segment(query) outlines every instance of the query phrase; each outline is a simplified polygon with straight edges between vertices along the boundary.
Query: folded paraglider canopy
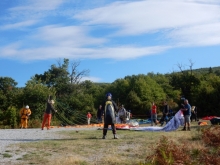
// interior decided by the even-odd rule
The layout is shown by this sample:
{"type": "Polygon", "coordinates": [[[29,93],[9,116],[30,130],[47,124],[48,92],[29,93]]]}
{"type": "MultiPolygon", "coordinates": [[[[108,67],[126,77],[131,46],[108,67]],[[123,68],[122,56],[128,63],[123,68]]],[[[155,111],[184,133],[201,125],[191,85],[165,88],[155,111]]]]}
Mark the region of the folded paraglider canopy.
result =
{"type": "Polygon", "coordinates": [[[220,117],[215,117],[210,120],[210,121],[212,125],[219,125],[220,123],[220,117]]]}

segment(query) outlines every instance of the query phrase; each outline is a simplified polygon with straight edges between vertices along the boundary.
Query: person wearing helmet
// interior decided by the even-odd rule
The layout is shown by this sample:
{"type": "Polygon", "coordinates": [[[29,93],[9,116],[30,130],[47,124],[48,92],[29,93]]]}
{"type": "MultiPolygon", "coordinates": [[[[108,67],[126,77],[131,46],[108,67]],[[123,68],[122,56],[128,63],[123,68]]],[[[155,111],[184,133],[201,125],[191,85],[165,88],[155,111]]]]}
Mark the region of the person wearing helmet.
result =
{"type": "Polygon", "coordinates": [[[52,116],[52,112],[56,112],[58,111],[54,109],[54,102],[55,104],[54,99],[53,101],[49,95],[49,97],[47,101],[47,106],[45,111],[43,120],[41,129],[43,130],[46,122],[47,120],[47,129],[49,130],[50,129],[50,125],[52,116]]]}
{"type": "Polygon", "coordinates": [[[28,119],[31,114],[31,110],[30,110],[28,105],[25,106],[25,107],[20,110],[21,123],[20,126],[21,129],[24,128],[26,129],[28,125],[28,119]]]}
{"type": "Polygon", "coordinates": [[[116,121],[116,111],[118,108],[116,104],[112,99],[112,95],[111,93],[107,93],[106,96],[106,100],[103,102],[102,107],[104,114],[104,122],[103,135],[102,139],[106,139],[107,132],[109,124],[110,126],[111,124],[112,131],[114,138],[114,139],[118,139],[117,135],[116,134],[116,129],[115,125],[116,121]]]}

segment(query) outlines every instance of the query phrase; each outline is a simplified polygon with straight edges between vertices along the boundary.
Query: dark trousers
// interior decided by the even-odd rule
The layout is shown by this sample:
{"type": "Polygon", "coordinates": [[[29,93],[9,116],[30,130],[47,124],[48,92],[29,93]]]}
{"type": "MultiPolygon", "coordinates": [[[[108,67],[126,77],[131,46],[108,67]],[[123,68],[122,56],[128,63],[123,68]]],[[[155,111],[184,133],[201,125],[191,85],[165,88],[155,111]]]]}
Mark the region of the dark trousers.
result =
{"type": "Polygon", "coordinates": [[[193,120],[193,118],[196,122],[197,120],[197,114],[193,113],[191,115],[191,123],[193,120]]]}
{"type": "MultiPolygon", "coordinates": [[[[107,133],[107,132],[109,124],[104,124],[103,133],[104,137],[107,133]]],[[[112,129],[112,133],[115,134],[116,134],[116,128],[114,124],[110,124],[112,129]]]]}
{"type": "Polygon", "coordinates": [[[126,123],[125,118],[124,116],[120,116],[119,118],[121,122],[122,123],[126,123]]]}
{"type": "Polygon", "coordinates": [[[162,118],[160,120],[161,127],[164,123],[164,122],[168,123],[169,117],[168,119],[168,115],[164,114],[163,114],[162,118]]]}

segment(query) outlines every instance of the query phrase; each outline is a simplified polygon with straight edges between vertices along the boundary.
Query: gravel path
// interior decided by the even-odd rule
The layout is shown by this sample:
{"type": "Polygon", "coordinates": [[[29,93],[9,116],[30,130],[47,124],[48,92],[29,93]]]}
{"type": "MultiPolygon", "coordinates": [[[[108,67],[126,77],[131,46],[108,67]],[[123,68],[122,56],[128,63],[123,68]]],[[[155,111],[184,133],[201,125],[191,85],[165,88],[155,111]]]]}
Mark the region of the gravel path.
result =
{"type": "MultiPolygon", "coordinates": [[[[66,137],[60,133],[58,132],[62,131],[79,130],[87,130],[98,129],[94,127],[92,128],[78,128],[70,127],[72,128],[67,128],[61,127],[63,128],[53,128],[49,130],[41,130],[40,128],[34,129],[0,129],[0,164],[3,165],[13,164],[13,162],[15,162],[17,158],[18,158],[22,155],[13,154],[12,157],[8,158],[4,158],[3,154],[6,153],[7,153],[8,149],[10,151],[14,150],[15,151],[17,149],[15,145],[13,148],[13,144],[19,143],[32,142],[44,140],[57,139],[62,139],[66,137]]],[[[11,155],[11,152],[8,153],[11,155]]]]}

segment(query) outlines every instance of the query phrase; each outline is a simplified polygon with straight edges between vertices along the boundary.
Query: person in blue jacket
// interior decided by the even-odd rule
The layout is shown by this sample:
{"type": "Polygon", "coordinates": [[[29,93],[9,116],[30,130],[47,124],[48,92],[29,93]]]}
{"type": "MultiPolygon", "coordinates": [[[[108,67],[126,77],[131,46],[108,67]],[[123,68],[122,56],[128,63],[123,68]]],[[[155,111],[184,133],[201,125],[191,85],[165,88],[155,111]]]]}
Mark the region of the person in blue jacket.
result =
{"type": "Polygon", "coordinates": [[[111,124],[112,131],[114,138],[114,139],[118,139],[117,135],[116,134],[116,129],[115,125],[116,121],[116,112],[118,108],[116,104],[112,99],[112,95],[111,93],[107,93],[106,96],[106,100],[103,102],[102,107],[104,115],[104,122],[103,135],[102,139],[106,139],[107,132],[109,124],[110,126],[111,124]]]}
{"type": "Polygon", "coordinates": [[[186,98],[184,101],[184,105],[181,105],[184,107],[180,110],[182,110],[184,117],[184,128],[181,130],[186,131],[186,130],[190,131],[190,122],[191,110],[191,106],[186,98]],[[186,128],[187,125],[187,130],[186,128]]]}

